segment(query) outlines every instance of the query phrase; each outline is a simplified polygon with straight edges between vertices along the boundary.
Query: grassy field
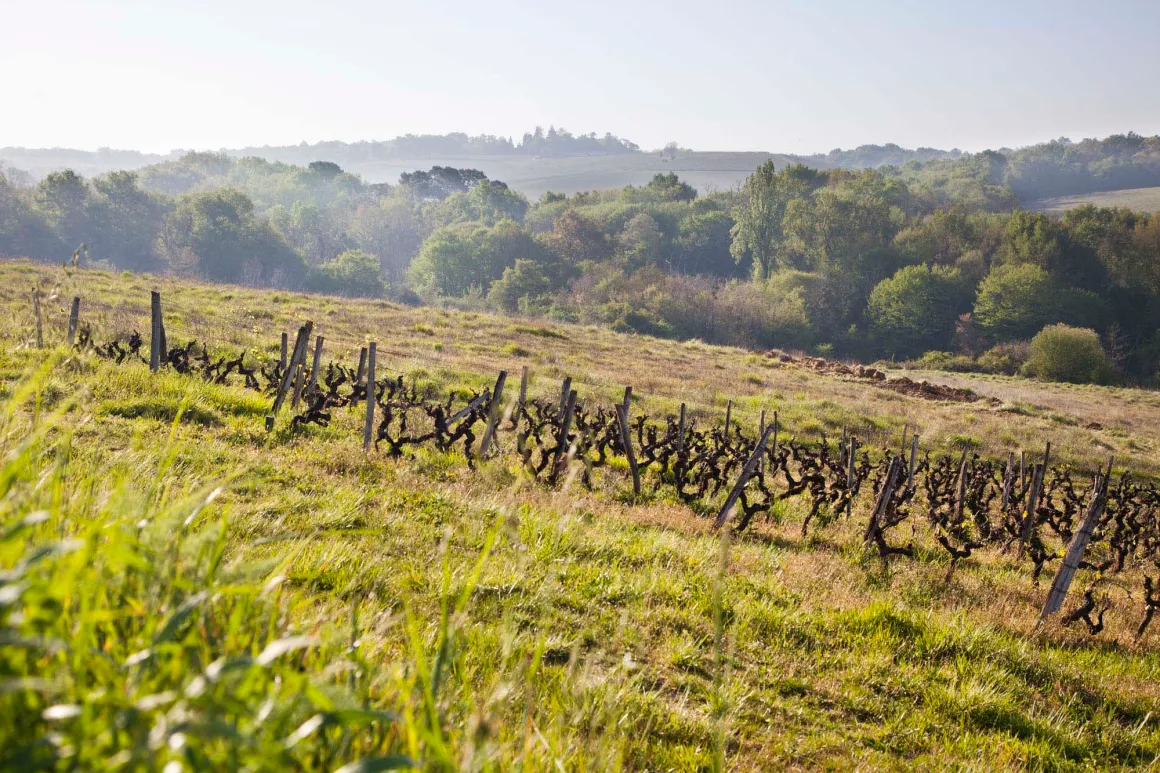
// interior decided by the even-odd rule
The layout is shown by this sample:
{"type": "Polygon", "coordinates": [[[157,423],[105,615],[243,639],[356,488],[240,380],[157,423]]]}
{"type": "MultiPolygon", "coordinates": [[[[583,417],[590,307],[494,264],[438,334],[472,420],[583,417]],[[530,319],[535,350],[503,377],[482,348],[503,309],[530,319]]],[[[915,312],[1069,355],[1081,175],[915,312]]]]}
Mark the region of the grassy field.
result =
{"type": "Polygon", "coordinates": [[[1160,187],[1128,189],[1036,200],[1025,203],[1025,207],[1032,210],[1059,213],[1087,204],[1103,207],[1119,207],[1148,212],[1160,212],[1160,187]]]}
{"type": "Polygon", "coordinates": [[[6,407],[0,429],[0,567],[21,595],[0,591],[0,767],[102,769],[333,769],[354,759],[376,758],[350,770],[382,770],[414,763],[425,769],[836,770],[872,769],[1068,770],[1149,768],[1160,754],[1160,666],[1154,636],[1134,641],[1135,612],[1113,610],[1101,638],[1055,624],[1033,630],[1045,592],[1008,555],[980,553],[948,577],[946,555],[926,548],[885,568],[861,549],[857,515],[800,538],[800,514],[792,508],[730,540],[678,501],[627,502],[622,475],[608,474],[592,490],[536,486],[504,456],[471,473],[460,456],[424,450],[395,461],[361,452],[359,414],[340,410],[329,428],[262,430],[268,401],[246,390],[27,345],[34,331],[28,292],[36,281],[47,289],[45,337],[50,347],[62,340],[69,298],[78,294],[98,340],[148,327],[149,289],[162,291],[170,340],[199,339],[276,357],[278,335],[311,318],[331,357],[353,357],[366,340],[378,341],[381,368],[444,386],[490,383],[499,368],[531,367],[533,393],[554,393],[565,374],[585,396],[613,399],[630,383],[646,413],[672,412],[684,400],[696,418],[720,417],[729,398],[742,421],[756,426],[758,410],[778,410],[787,432],[811,437],[848,428],[869,443],[896,443],[906,422],[918,426],[925,448],[976,446],[994,455],[1051,440],[1061,458],[1091,467],[1113,452],[1121,465],[1155,476],[1160,395],[1140,390],[1045,385],[1013,379],[926,374],[994,398],[964,405],[930,402],[804,369],[742,350],[621,335],[600,329],[129,275],[1,263],[0,371],[6,407]],[[43,644],[16,646],[13,631],[43,644]]]}

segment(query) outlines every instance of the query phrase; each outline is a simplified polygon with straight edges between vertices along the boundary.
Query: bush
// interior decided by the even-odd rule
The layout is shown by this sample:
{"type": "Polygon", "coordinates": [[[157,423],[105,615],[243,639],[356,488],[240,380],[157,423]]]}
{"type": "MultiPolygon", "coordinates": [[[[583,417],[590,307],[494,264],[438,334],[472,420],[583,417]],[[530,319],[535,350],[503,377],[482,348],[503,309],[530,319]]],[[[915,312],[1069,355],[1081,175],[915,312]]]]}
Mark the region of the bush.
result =
{"type": "Polygon", "coordinates": [[[1076,328],[1061,323],[1046,327],[1035,336],[1030,343],[1030,356],[1023,369],[1025,374],[1044,380],[1077,383],[1110,383],[1114,377],[1114,371],[1096,332],[1090,329],[1076,328]]]}
{"type": "Polygon", "coordinates": [[[379,259],[358,249],[343,252],[330,261],[324,263],[313,272],[309,280],[310,289],[353,297],[381,297],[385,290],[380,271],[379,259]]]}
{"type": "Polygon", "coordinates": [[[977,372],[982,369],[970,356],[941,351],[928,351],[914,363],[920,368],[953,372],[977,372]]]}
{"type": "Polygon", "coordinates": [[[1028,342],[1018,341],[996,345],[979,356],[978,363],[981,370],[990,373],[1009,375],[1016,375],[1027,361],[1030,355],[1028,342]]]}

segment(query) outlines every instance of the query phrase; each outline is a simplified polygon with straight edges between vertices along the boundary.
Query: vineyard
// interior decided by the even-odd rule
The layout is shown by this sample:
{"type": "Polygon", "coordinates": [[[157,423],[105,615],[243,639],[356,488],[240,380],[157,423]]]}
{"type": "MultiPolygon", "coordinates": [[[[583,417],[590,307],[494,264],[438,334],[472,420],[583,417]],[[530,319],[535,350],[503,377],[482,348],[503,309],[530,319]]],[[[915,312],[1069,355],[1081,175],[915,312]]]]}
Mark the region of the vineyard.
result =
{"type": "MultiPolygon", "coordinates": [[[[997,435],[968,440],[942,428],[966,411],[1001,411],[996,397],[924,386],[880,389],[891,377],[776,353],[740,361],[778,386],[741,379],[715,402],[641,377],[626,357],[621,383],[593,382],[591,364],[534,361],[501,343],[483,364],[433,373],[402,354],[400,341],[432,344],[428,320],[396,325],[392,340],[347,332],[359,323],[316,306],[298,313],[279,339],[276,319],[251,331],[196,322],[201,289],[164,286],[153,302],[127,279],[53,295],[7,291],[8,329],[3,344],[9,459],[24,459],[20,416],[48,432],[27,473],[5,472],[7,493],[0,550],[8,584],[28,610],[43,598],[70,608],[68,564],[46,552],[43,589],[15,548],[86,531],[61,504],[120,500],[155,474],[129,523],[158,522],[160,543],[135,547],[145,564],[126,557],[98,515],[93,577],[120,577],[115,562],[134,567],[110,597],[138,597],[128,625],[111,617],[58,637],[91,636],[112,658],[157,666],[116,676],[75,661],[0,659],[11,688],[0,699],[15,732],[43,741],[24,758],[45,767],[71,760],[139,760],[163,754],[193,769],[244,758],[253,767],[366,770],[405,767],[840,768],[990,767],[1056,769],[1148,766],[1160,752],[1153,617],[1160,604],[1160,496],[1146,449],[1077,444],[1083,421],[1005,448],[997,435]],[[901,404],[908,416],[889,424],[779,394],[799,377],[861,391],[866,406],[901,404]],[[69,484],[57,435],[87,477],[69,484]],[[99,734],[101,716],[142,735],[99,734]],[[187,562],[169,560],[178,538],[192,541],[187,562]],[[270,574],[284,578],[281,601],[267,599],[270,574]],[[236,682],[207,667],[217,657],[237,672],[236,682]],[[179,529],[154,511],[172,507],[179,529]],[[232,736],[211,720],[229,716],[232,736]]],[[[608,339],[573,328],[529,334],[549,346],[598,352],[608,339]]],[[[5,608],[0,633],[30,637],[30,631],[5,608]]],[[[43,608],[38,626],[69,625],[43,608]]],[[[704,370],[727,355],[706,350],[704,370]]],[[[1014,427],[1032,417],[998,413],[1014,427]]],[[[1107,417],[1136,408],[1105,405],[1107,417]]]]}
{"type": "Polygon", "coordinates": [[[502,434],[510,434],[519,466],[530,478],[549,487],[572,475],[591,490],[595,471],[613,466],[630,471],[633,496],[659,497],[664,489],[702,513],[724,492],[730,492],[713,525],[743,531],[756,519],[768,519],[777,504],[799,497],[806,501],[800,536],[837,518],[851,518],[860,493],[864,543],[883,561],[914,555],[915,545],[895,535],[921,523],[950,558],[949,573],[976,550],[994,548],[1020,556],[1037,584],[1045,569],[1059,564],[1061,572],[1042,616],[1058,611],[1077,568],[1094,573],[1079,602],[1062,617],[1065,626],[1082,621],[1091,635],[1100,634],[1113,594],[1139,600],[1141,619],[1135,635],[1143,636],[1160,606],[1160,489],[1125,472],[1114,479],[1112,462],[1084,481],[1067,465],[1050,465],[1050,442],[1040,462],[1029,464],[1025,451],[999,462],[963,451],[959,457],[919,455],[919,436],[903,437],[900,449],[862,448],[854,436],[832,443],[824,435],[815,442],[778,437],[777,414],[767,426],[765,413],[752,436],[731,420],[731,402],[720,425],[703,427],[687,418],[684,403],[678,416],[632,416],[632,388],[626,387],[622,405],[601,406],[582,399],[566,377],[557,400],[528,398],[525,366],[518,395],[504,408],[505,370],[492,387],[479,393],[457,388],[444,397],[405,381],[403,374],[377,374],[374,344],[360,352],[358,365],[322,361],[324,338],[315,339],[313,364],[305,363],[313,322],[301,327],[288,360],[288,336],[283,333],[280,359],[266,366],[247,366],[247,352],[213,356],[205,342],[166,345],[158,293],[154,293],[155,320],[150,359],[142,354],[146,340],[136,331],[124,339],[95,344],[91,330],[70,319],[70,333],[79,329],[74,346],[120,364],[137,362],[223,385],[233,384],[265,394],[273,402],[267,430],[288,398],[292,407],[291,432],[311,424],[327,427],[335,410],[366,406],[364,448],[394,458],[427,444],[443,453],[459,451],[472,469],[477,460],[503,454],[502,434]],[[1142,586],[1133,589],[1122,578],[1140,573],[1142,586]]]}

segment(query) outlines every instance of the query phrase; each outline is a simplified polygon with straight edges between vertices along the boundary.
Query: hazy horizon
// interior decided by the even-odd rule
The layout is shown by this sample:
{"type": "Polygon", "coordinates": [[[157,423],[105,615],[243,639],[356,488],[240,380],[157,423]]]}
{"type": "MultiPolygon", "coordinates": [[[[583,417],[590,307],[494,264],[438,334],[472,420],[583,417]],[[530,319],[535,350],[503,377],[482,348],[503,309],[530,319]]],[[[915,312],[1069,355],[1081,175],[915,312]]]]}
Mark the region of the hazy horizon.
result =
{"type": "Polygon", "coordinates": [[[461,132],[515,137],[537,125],[613,133],[652,149],[673,141],[693,149],[811,154],[868,144],[978,149],[1024,146],[1062,135],[1077,139],[1134,130],[1148,135],[1160,131],[1160,103],[1146,98],[1160,55],[1149,39],[1160,24],[1160,5],[1134,0],[1119,0],[1096,8],[1077,2],[979,2],[963,12],[958,5],[891,0],[870,9],[846,0],[819,6],[733,2],[716,5],[600,2],[575,9],[553,9],[514,3],[425,5],[355,1],[323,7],[301,0],[239,4],[210,0],[193,8],[162,8],[136,0],[108,0],[96,4],[67,0],[54,6],[23,4],[1,13],[8,34],[0,51],[0,65],[9,73],[0,145],[31,148],[130,149],[144,152],[389,139],[399,135],[461,132]]]}

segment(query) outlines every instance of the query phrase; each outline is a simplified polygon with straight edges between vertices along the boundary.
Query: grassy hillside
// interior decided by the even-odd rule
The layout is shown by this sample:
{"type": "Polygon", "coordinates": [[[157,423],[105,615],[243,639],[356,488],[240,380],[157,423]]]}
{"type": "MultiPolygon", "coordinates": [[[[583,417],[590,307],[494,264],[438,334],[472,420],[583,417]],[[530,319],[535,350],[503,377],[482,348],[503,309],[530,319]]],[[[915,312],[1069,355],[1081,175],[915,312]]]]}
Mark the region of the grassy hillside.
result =
{"type": "Polygon", "coordinates": [[[1036,200],[1025,203],[1028,209],[1039,211],[1058,213],[1087,204],[1102,207],[1118,207],[1147,212],[1160,212],[1160,187],[1150,187],[1108,191],[1036,200]]]}
{"type": "Polygon", "coordinates": [[[896,444],[908,421],[935,450],[973,446],[995,455],[1052,441],[1060,458],[1091,467],[1112,452],[1128,468],[1155,475],[1160,396],[1139,390],[1047,386],[1016,380],[956,376],[954,381],[995,399],[963,404],[927,401],[740,350],[655,340],[596,329],[335,298],[0,263],[0,374],[3,384],[0,565],[11,570],[34,544],[76,536],[93,548],[42,560],[55,574],[23,580],[23,617],[12,626],[38,624],[59,653],[25,661],[7,638],[1,645],[0,759],[36,745],[38,760],[75,759],[83,769],[176,759],[188,767],[322,770],[378,754],[377,770],[411,759],[430,769],[1071,769],[1148,767],[1160,753],[1156,633],[1135,642],[1136,608],[1114,607],[1098,640],[1076,627],[1033,627],[1045,593],[1011,554],[983,551],[954,569],[921,531],[917,556],[883,565],[861,549],[862,507],[803,536],[796,501],[729,541],[702,515],[667,494],[632,503],[620,469],[607,470],[588,491],[571,477],[554,489],[529,481],[506,452],[472,473],[460,454],[423,449],[394,460],[361,451],[361,412],[338,408],[331,426],[292,432],[284,418],[269,436],[262,428],[269,401],[251,391],[58,349],[35,350],[29,291],[35,281],[49,289],[44,336],[51,347],[63,338],[68,299],[77,294],[97,340],[148,329],[149,289],[161,290],[170,341],[195,338],[276,358],[278,334],[310,318],[326,339],[327,357],[353,359],[366,340],[378,341],[380,369],[441,388],[488,385],[499,368],[531,367],[533,395],[555,395],[566,374],[583,397],[612,401],[631,383],[641,413],[670,414],[685,400],[695,420],[714,421],[731,398],[742,426],[755,427],[760,409],[778,410],[786,433],[807,438],[848,428],[869,444],[896,444]]]}

